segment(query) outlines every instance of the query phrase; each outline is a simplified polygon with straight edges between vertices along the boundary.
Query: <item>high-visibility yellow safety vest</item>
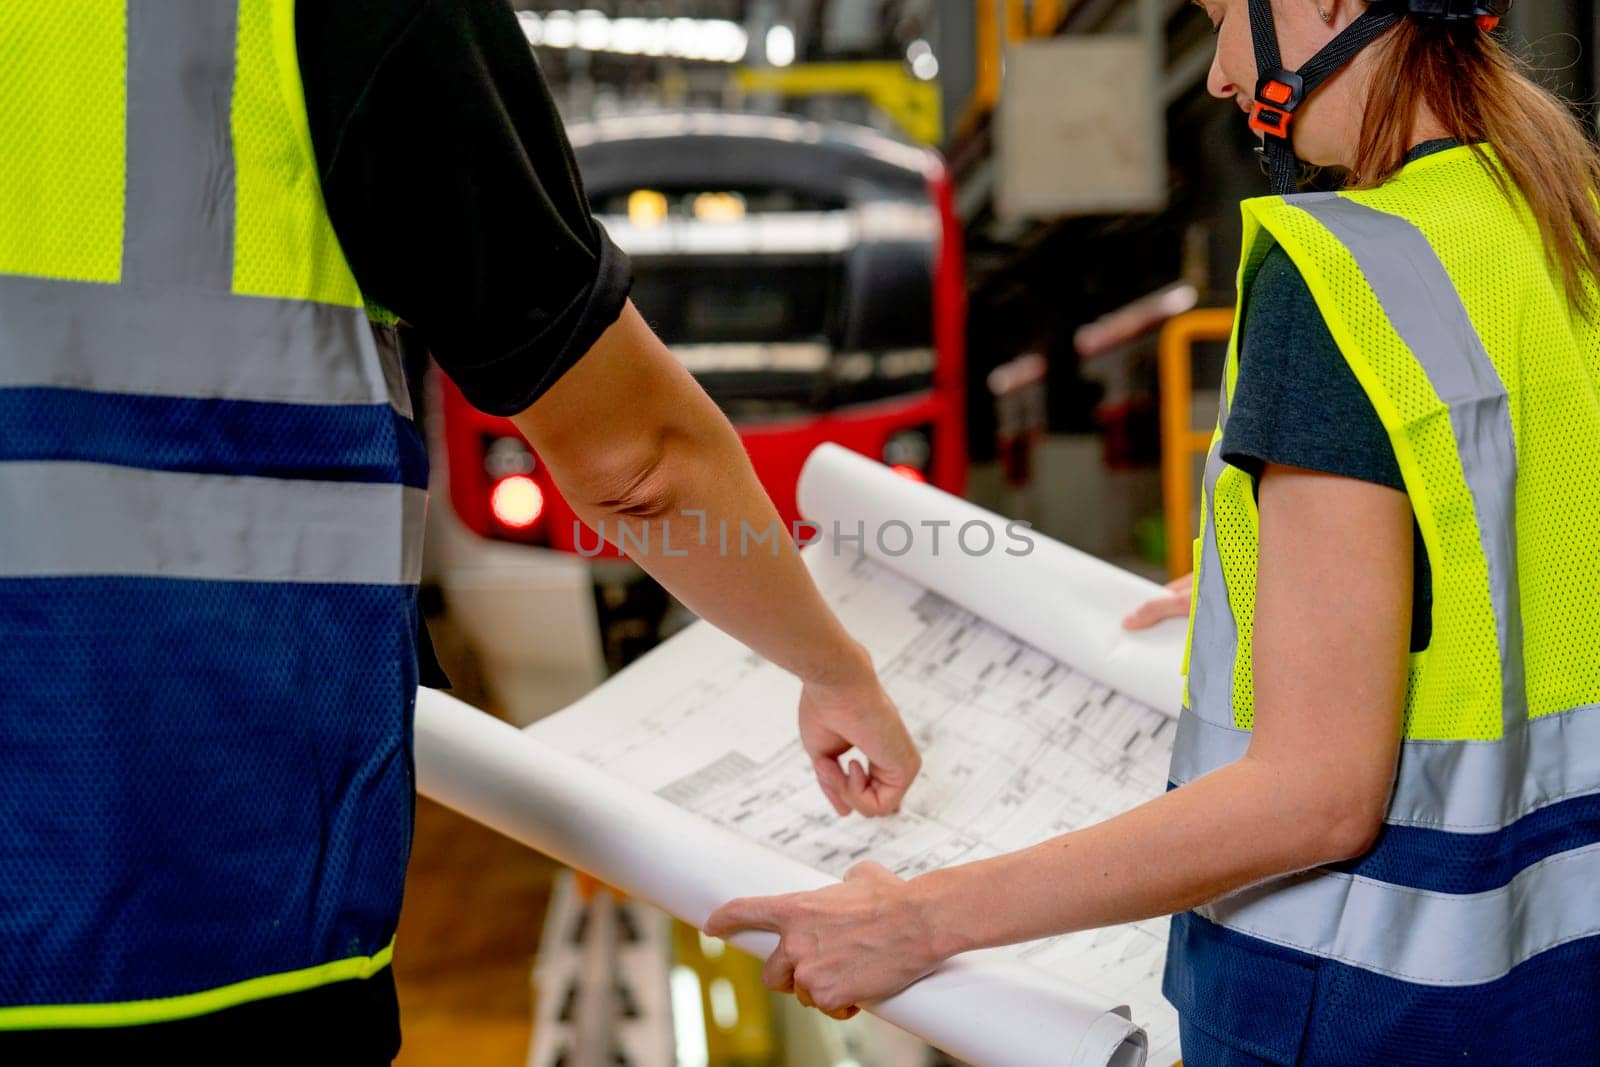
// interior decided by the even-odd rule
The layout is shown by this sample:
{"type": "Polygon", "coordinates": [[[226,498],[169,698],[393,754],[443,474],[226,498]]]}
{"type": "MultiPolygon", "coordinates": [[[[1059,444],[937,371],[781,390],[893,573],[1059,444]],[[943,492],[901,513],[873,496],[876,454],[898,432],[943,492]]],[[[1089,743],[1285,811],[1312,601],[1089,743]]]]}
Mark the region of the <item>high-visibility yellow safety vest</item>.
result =
{"type": "Polygon", "coordinates": [[[417,677],[414,625],[427,459],[410,416],[390,330],[372,327],[321,200],[298,68],[291,0],[10,0],[0,6],[0,1029],[124,1026],[173,1019],[377,972],[390,958],[412,828],[411,711],[417,677]]]}
{"type": "MultiPolygon", "coordinates": [[[[1411,657],[1397,781],[1378,845],[1358,862],[1280,878],[1175,918],[1165,985],[1187,1027],[1275,1064],[1565,1064],[1600,1060],[1600,329],[1572,306],[1523,199],[1503,190],[1493,150],[1461,147],[1420,159],[1377,190],[1248,200],[1240,293],[1274,243],[1285,249],[1303,275],[1333,336],[1389,432],[1434,576],[1431,643],[1411,657]]],[[[1179,787],[1242,756],[1253,723],[1252,638],[1259,518],[1250,476],[1223,463],[1218,452],[1240,358],[1237,327],[1226,366],[1221,417],[1207,463],[1185,702],[1170,776],[1179,787]]]]}

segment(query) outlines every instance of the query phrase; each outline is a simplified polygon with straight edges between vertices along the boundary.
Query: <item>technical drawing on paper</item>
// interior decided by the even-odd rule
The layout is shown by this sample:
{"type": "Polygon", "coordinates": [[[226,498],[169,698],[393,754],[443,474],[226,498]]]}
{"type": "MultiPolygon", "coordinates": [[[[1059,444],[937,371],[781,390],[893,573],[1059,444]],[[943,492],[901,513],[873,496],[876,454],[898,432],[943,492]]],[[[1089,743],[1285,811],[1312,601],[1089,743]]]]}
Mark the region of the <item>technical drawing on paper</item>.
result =
{"type": "MultiPolygon", "coordinates": [[[[649,683],[580,724],[569,712],[549,722],[555,742],[612,773],[647,786],[667,800],[829,874],[840,876],[859,860],[871,859],[905,876],[1014,850],[1122,812],[1164,790],[1176,723],[1169,716],[1124,696],[1021,642],[1006,632],[862,555],[837,555],[828,541],[806,553],[818,585],[850,631],[871,649],[884,683],[905,717],[924,756],[924,769],[898,817],[879,820],[836,817],[822,795],[792,729],[797,682],[707,626],[679,637],[677,659],[655,664],[649,683]]],[[[1036,941],[1012,950],[1039,966],[1128,1005],[1157,1050],[1176,1040],[1176,1014],[1159,995],[1168,923],[1164,919],[1036,941]]]]}

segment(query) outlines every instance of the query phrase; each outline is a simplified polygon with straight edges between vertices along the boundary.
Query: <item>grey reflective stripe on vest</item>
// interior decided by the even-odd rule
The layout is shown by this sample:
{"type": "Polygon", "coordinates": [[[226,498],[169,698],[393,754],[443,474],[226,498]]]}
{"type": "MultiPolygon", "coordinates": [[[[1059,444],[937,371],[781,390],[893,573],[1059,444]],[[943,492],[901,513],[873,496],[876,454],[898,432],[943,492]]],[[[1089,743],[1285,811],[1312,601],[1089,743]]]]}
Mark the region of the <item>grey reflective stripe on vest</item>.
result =
{"type": "Polygon", "coordinates": [[[409,390],[407,385],[397,331],[394,326],[379,326],[368,322],[368,328],[361,336],[373,345],[383,378],[390,403],[399,413],[409,419],[414,417],[409,390]]]}
{"type": "Polygon", "coordinates": [[[121,284],[106,285],[12,276],[0,277],[0,387],[61,387],[118,393],[312,404],[389,404],[409,415],[409,402],[397,366],[386,366],[363,309],[233,295],[235,180],[230,124],[237,4],[215,0],[166,0],[127,5],[127,166],[123,274],[121,284]]]}
{"type": "Polygon", "coordinates": [[[176,288],[228,293],[232,278],[235,188],[228,91],[235,78],[237,3],[212,0],[167,0],[127,4],[127,183],[122,284],[152,294],[176,288]],[[201,91],[224,94],[219,100],[202,98],[201,91]]]}
{"type": "MultiPolygon", "coordinates": [[[[1571,798],[1600,794],[1600,706],[1587,706],[1529,720],[1495,742],[1407,741],[1402,745],[1393,796],[1385,818],[1385,823],[1467,834],[1495,832],[1540,809],[1571,798]]],[[[1186,708],[1179,718],[1170,780],[1180,786],[1239,759],[1248,748],[1251,732],[1207,722],[1186,708]]]]}
{"type": "MultiPolygon", "coordinates": [[[[1250,744],[1251,731],[1238,728],[1230,723],[1220,723],[1202,716],[1190,707],[1183,707],[1179,717],[1168,778],[1172,785],[1182,786],[1236,761],[1244,756],[1250,744]]],[[[1193,670],[1196,664],[1191,655],[1190,698],[1194,698],[1193,670]]],[[[1197,603],[1197,612],[1203,601],[1203,597],[1197,603]]],[[[1196,640],[1200,637],[1197,623],[1196,640]]]]}
{"type": "Polygon", "coordinates": [[[128,288],[0,276],[0,387],[50,386],[117,393],[311,404],[383,404],[391,400],[370,325],[361,310],[297,301],[166,293],[145,295],[128,288]]]}
{"type": "Polygon", "coordinates": [[[1424,369],[1436,393],[1448,407],[1464,478],[1470,488],[1487,567],[1501,660],[1503,723],[1507,726],[1527,719],[1522,630],[1517,568],[1515,499],[1517,460],[1507,392],[1444,265],[1422,232],[1411,222],[1335,194],[1313,194],[1290,201],[1328,229],[1349,250],[1371,286],[1391,324],[1424,369]]]}
{"type": "Polygon", "coordinates": [[[1246,935],[1414,983],[1436,986],[1480,985],[1503,977],[1515,966],[1557,946],[1600,933],[1600,844],[1553,855],[1520,871],[1507,886],[1481,893],[1455,894],[1424,891],[1333,872],[1317,871],[1275,880],[1197,910],[1206,918],[1246,935]]]}
{"type": "MultiPolygon", "coordinates": [[[[236,186],[231,135],[237,5],[217,0],[166,0],[127,5],[127,170],[122,279],[114,285],[0,275],[0,388],[55,387],[102,393],[319,405],[391,403],[408,410],[399,374],[387,375],[363,309],[233,294],[236,186]]],[[[215,580],[400,585],[418,582],[425,493],[400,486],[184,473],[75,462],[0,462],[0,579],[111,576],[215,580]]]]}
{"type": "Polygon", "coordinates": [[[320,482],[162,472],[70,462],[17,462],[0,466],[0,579],[58,577],[117,576],[219,580],[393,585],[419,582],[425,492],[392,484],[320,482]]]}
{"type": "MultiPolygon", "coordinates": [[[[1204,478],[1209,512],[1202,531],[1203,540],[1196,586],[1196,616],[1192,635],[1188,682],[1189,703],[1209,722],[1233,728],[1233,674],[1238,644],[1238,634],[1218,551],[1215,516],[1217,482],[1226,465],[1221,457],[1220,433],[1207,455],[1204,478]]],[[[1219,416],[1219,429],[1226,424],[1226,402],[1219,416]]]]}

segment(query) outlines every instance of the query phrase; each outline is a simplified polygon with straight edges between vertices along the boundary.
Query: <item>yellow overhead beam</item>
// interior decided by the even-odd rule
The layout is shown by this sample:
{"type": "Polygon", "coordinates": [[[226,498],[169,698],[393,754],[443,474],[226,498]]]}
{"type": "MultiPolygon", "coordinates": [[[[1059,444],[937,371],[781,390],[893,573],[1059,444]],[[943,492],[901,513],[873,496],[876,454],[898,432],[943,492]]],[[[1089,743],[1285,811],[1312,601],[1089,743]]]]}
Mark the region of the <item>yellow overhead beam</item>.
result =
{"type": "Polygon", "coordinates": [[[865,97],[894,120],[914,139],[927,144],[937,144],[943,137],[941,96],[936,83],[915,78],[900,61],[854,62],[802,64],[787,67],[745,67],[735,71],[735,83],[743,93],[772,93],[792,97],[827,95],[856,95],[865,97]]]}

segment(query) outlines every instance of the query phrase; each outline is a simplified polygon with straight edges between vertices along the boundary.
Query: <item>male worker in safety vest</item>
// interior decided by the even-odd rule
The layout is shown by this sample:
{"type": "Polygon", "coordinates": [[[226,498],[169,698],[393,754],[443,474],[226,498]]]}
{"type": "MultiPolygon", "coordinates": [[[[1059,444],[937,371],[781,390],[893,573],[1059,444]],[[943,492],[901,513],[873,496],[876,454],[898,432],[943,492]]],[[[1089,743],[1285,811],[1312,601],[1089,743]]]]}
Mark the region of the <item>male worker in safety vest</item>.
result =
{"type": "MultiPolygon", "coordinates": [[[[158,1054],[164,1062],[388,1062],[400,1041],[390,963],[410,843],[413,792],[411,716],[419,674],[416,594],[427,470],[392,341],[396,316],[418,328],[444,369],[480,408],[514,416],[583,519],[647,521],[689,507],[764,529],[777,520],[728,422],[628,304],[628,262],[592,220],[547,88],[507,3],[249,0],[9,0],[0,7],[0,1061],[158,1054]]],[[[839,811],[892,812],[919,768],[915,749],[863,651],[826,608],[795,553],[728,558],[694,544],[644,562],[688,606],[804,680],[799,726],[824,790],[839,811]],[[835,758],[854,744],[872,759],[871,775],[844,775],[835,758]]]]}

